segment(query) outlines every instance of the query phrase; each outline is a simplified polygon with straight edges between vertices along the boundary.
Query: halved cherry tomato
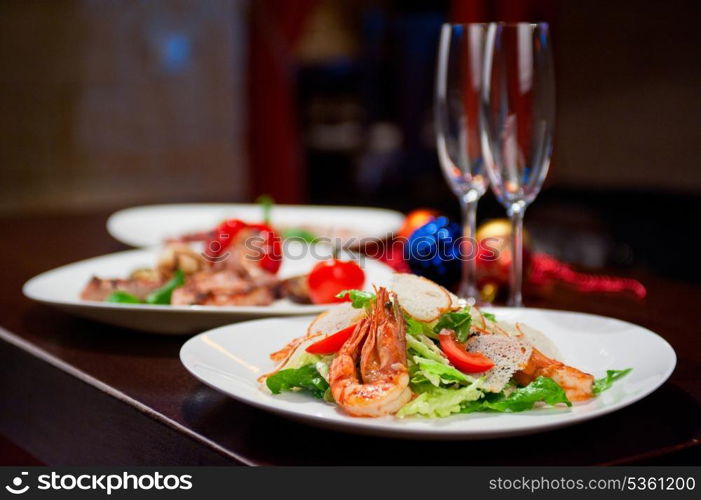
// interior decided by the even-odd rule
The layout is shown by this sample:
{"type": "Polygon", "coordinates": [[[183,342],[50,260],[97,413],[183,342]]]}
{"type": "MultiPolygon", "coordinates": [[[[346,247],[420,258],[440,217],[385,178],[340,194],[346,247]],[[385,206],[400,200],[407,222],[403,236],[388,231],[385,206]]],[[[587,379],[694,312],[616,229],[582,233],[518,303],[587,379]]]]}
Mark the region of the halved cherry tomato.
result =
{"type": "Polygon", "coordinates": [[[356,324],[354,324],[348,327],[330,335],[319,341],[307,347],[305,350],[312,354],[330,354],[338,352],[343,345],[351,336],[355,330],[356,324]]]}
{"type": "Polygon", "coordinates": [[[266,224],[249,224],[237,219],[230,219],[223,222],[214,230],[214,238],[209,241],[205,250],[205,255],[212,259],[218,259],[232,243],[239,232],[244,229],[248,229],[257,230],[263,240],[256,246],[260,251],[258,263],[259,267],[273,274],[279,270],[282,262],[282,241],[279,235],[273,228],[266,224]]]}
{"type": "Polygon", "coordinates": [[[464,346],[457,341],[454,332],[443,330],[439,336],[439,342],[442,350],[450,362],[459,370],[466,373],[480,373],[491,369],[494,365],[493,361],[483,354],[467,352],[464,346]]]}
{"type": "Polygon", "coordinates": [[[349,289],[362,289],[365,281],[365,273],[359,265],[352,261],[342,261],[335,259],[331,259],[319,263],[315,265],[308,277],[308,283],[309,293],[311,300],[314,304],[319,304],[350,301],[349,296],[341,299],[336,297],[341,291],[349,289]]]}
{"type": "Polygon", "coordinates": [[[226,249],[230,246],[236,236],[242,229],[246,227],[246,223],[237,219],[229,219],[219,224],[214,231],[213,237],[208,243],[205,250],[205,256],[212,258],[217,258],[223,254],[226,249]]]}
{"type": "Polygon", "coordinates": [[[262,243],[259,247],[261,251],[260,259],[258,262],[259,267],[271,273],[277,273],[282,263],[282,240],[278,233],[273,228],[266,224],[249,224],[248,228],[260,231],[260,235],[263,239],[262,243]]]}

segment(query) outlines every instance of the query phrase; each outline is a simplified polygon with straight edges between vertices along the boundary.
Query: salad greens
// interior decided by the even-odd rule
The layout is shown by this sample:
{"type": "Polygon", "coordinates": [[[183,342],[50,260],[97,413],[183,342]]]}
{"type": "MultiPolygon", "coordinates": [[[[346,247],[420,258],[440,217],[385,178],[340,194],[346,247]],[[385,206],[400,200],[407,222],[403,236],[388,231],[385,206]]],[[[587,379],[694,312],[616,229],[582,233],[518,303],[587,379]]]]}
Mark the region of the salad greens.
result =
{"type": "Polygon", "coordinates": [[[614,382],[622,378],[630,372],[632,371],[632,368],[621,370],[607,370],[606,376],[602,378],[595,380],[593,387],[593,393],[598,394],[610,388],[614,382]]]}
{"type": "Polygon", "coordinates": [[[142,301],[137,297],[127,292],[119,290],[114,290],[105,300],[105,302],[117,303],[138,304],[142,301]]]}
{"type": "Polygon", "coordinates": [[[437,387],[442,384],[446,385],[457,384],[471,384],[476,380],[472,377],[467,375],[444,362],[423,358],[419,356],[413,356],[410,362],[409,370],[411,375],[411,381],[413,384],[427,382],[437,387]]]}
{"type": "Polygon", "coordinates": [[[147,304],[158,305],[165,305],[170,304],[171,300],[172,292],[183,285],[185,281],[185,274],[181,269],[177,269],[172,278],[161,287],[152,292],[147,296],[145,301],[147,304]]]}
{"type": "Polygon", "coordinates": [[[479,388],[480,379],[469,385],[457,388],[452,387],[448,388],[442,387],[437,387],[431,384],[424,384],[412,385],[412,389],[419,394],[416,398],[411,401],[401,408],[397,414],[399,418],[417,415],[431,418],[440,417],[445,417],[451,414],[460,412],[463,405],[472,401],[479,399],[483,394],[479,388]]]}
{"type": "Polygon", "coordinates": [[[564,390],[551,378],[541,376],[537,378],[527,386],[514,389],[509,395],[505,395],[506,390],[498,394],[492,394],[486,395],[484,399],[480,401],[476,401],[463,405],[461,412],[468,413],[479,411],[519,412],[532,409],[536,403],[543,401],[549,405],[564,404],[570,407],[572,404],[567,397],[564,390]]]}
{"type": "Polygon", "coordinates": [[[482,315],[483,316],[487,319],[493,322],[496,322],[497,320],[495,315],[491,313],[485,312],[480,311],[482,315]]]}
{"type": "Polygon", "coordinates": [[[415,336],[421,336],[429,337],[434,339],[438,339],[438,335],[433,330],[431,324],[422,322],[414,319],[408,316],[405,316],[406,328],[408,333],[415,336]]]}
{"type": "Polygon", "coordinates": [[[111,293],[105,300],[105,302],[129,304],[167,305],[171,303],[172,292],[183,285],[185,281],[185,273],[178,268],[171,279],[162,286],[149,294],[144,302],[134,295],[124,291],[118,290],[111,293]]]}
{"type": "Polygon", "coordinates": [[[375,299],[375,294],[369,292],[358,290],[344,290],[335,296],[338,298],[344,298],[347,294],[351,301],[352,307],[359,309],[370,306],[375,299]]]}
{"type": "Polygon", "coordinates": [[[429,338],[424,335],[410,335],[406,335],[407,347],[420,356],[445,364],[447,364],[447,360],[440,350],[429,338]]]}
{"type": "Polygon", "coordinates": [[[295,239],[300,240],[306,243],[314,243],[319,240],[314,234],[307,230],[299,228],[290,228],[284,229],[281,233],[282,237],[286,239],[295,239]]]}
{"type": "Polygon", "coordinates": [[[468,308],[465,308],[459,311],[444,313],[433,328],[434,333],[439,334],[444,329],[448,329],[454,331],[459,342],[462,343],[466,342],[469,335],[472,318],[468,308]]]}
{"type": "Polygon", "coordinates": [[[329,387],[327,380],[319,373],[315,364],[310,364],[297,368],[290,368],[281,370],[266,379],[266,385],[273,394],[279,394],[284,391],[297,390],[301,390],[306,392],[319,399],[323,399],[326,392],[329,387]]]}

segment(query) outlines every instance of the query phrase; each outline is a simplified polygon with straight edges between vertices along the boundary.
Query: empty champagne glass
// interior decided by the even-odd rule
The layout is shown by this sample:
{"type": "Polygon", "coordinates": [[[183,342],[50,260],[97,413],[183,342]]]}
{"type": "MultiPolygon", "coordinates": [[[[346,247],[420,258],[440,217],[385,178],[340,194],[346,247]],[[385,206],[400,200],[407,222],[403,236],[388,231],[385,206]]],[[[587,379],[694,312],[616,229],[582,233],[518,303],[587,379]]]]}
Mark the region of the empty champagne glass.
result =
{"type": "Polygon", "coordinates": [[[461,252],[462,256],[462,275],[458,294],[472,302],[476,301],[476,212],[478,200],[485,192],[488,186],[488,179],[485,170],[478,124],[483,51],[487,24],[473,23],[469,24],[446,24],[442,26],[439,48],[435,92],[435,123],[438,154],[443,173],[450,187],[460,200],[462,211],[463,236],[461,252]]]}
{"type": "Polygon", "coordinates": [[[485,40],[484,63],[480,111],[481,142],[492,189],[498,199],[506,208],[512,223],[512,260],[509,305],[519,307],[522,303],[523,256],[522,239],[523,218],[526,207],[537,197],[548,170],[552,150],[555,109],[555,89],[551,42],[547,23],[491,23],[488,28],[485,40]]]}

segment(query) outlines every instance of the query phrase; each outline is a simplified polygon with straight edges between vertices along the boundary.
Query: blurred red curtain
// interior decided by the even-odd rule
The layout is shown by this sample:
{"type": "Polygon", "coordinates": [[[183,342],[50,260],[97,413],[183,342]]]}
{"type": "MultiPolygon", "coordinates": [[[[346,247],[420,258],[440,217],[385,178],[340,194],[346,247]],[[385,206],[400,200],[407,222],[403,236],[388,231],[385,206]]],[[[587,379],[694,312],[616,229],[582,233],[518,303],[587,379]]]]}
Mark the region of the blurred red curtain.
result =
{"type": "Polygon", "coordinates": [[[298,203],[305,201],[306,182],[301,149],[295,91],[295,63],[292,50],[303,31],[305,22],[315,5],[317,0],[252,0],[250,4],[248,83],[248,137],[251,195],[256,196],[266,193],[272,196],[277,202],[298,203]]]}

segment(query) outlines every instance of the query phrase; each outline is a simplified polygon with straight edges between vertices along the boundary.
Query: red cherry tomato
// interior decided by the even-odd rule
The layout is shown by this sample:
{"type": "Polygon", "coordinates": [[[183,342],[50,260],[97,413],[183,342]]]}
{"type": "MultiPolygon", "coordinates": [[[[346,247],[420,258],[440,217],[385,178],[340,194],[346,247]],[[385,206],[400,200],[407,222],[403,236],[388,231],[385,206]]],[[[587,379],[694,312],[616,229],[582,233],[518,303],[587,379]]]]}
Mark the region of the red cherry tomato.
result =
{"type": "Polygon", "coordinates": [[[338,352],[340,349],[351,336],[356,328],[356,323],[348,327],[330,335],[319,341],[307,347],[305,350],[312,354],[330,354],[338,352]]]}
{"type": "Polygon", "coordinates": [[[350,301],[349,296],[342,299],[335,297],[342,291],[348,289],[362,289],[365,281],[365,273],[359,265],[352,261],[342,261],[335,259],[331,259],[319,263],[315,265],[308,277],[308,283],[309,293],[311,300],[314,304],[319,304],[350,301]]]}
{"type": "Polygon", "coordinates": [[[282,263],[282,240],[278,233],[267,224],[249,224],[248,228],[260,231],[260,235],[263,239],[262,243],[259,247],[261,252],[258,264],[262,269],[274,274],[278,271],[282,263]]]}
{"type": "Polygon", "coordinates": [[[275,274],[279,269],[282,262],[282,241],[278,233],[268,225],[264,224],[249,224],[237,219],[231,219],[223,222],[215,229],[213,238],[208,243],[205,250],[205,254],[209,259],[218,260],[232,243],[239,232],[244,229],[250,229],[257,230],[262,239],[256,247],[260,250],[258,264],[265,271],[275,274]]]}
{"type": "Polygon", "coordinates": [[[216,258],[222,255],[231,244],[236,236],[247,225],[243,221],[236,219],[229,219],[218,225],[214,231],[213,237],[208,243],[205,250],[205,256],[212,258],[216,258]]]}
{"type": "Polygon", "coordinates": [[[453,332],[444,331],[439,334],[439,342],[442,350],[450,362],[459,370],[466,373],[479,373],[484,372],[492,368],[494,364],[488,357],[481,353],[471,353],[466,351],[464,346],[458,342],[453,332]]]}

